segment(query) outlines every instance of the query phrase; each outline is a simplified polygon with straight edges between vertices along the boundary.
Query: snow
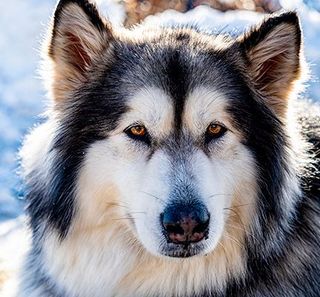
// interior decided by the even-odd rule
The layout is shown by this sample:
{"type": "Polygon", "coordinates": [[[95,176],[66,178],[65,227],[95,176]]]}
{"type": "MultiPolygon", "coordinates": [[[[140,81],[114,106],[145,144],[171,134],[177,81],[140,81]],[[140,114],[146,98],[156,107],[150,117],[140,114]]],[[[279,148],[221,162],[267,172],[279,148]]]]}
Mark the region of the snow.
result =
{"type": "MultiPolygon", "coordinates": [[[[39,50],[42,38],[46,31],[47,25],[55,5],[55,0],[13,0],[9,1],[0,1],[0,51],[1,55],[0,72],[0,190],[0,242],[11,242],[13,246],[17,244],[4,230],[16,230],[22,224],[20,219],[13,220],[23,213],[23,199],[18,198],[23,195],[23,188],[16,172],[18,168],[17,151],[25,134],[31,126],[40,121],[39,114],[43,111],[45,104],[45,93],[37,71],[40,58],[39,50]]],[[[265,16],[258,13],[246,11],[233,11],[222,13],[203,6],[184,14],[172,11],[167,11],[156,17],[152,16],[147,18],[147,23],[159,22],[169,24],[180,22],[187,23],[196,23],[205,30],[216,32],[230,32],[234,35],[244,31],[248,26],[261,20],[265,16]]],[[[320,12],[320,5],[318,0],[281,0],[282,6],[287,9],[296,9],[301,17],[305,41],[305,53],[311,69],[311,75],[305,95],[315,100],[320,100],[320,12]]],[[[121,24],[125,17],[123,8],[112,0],[97,0],[99,5],[104,13],[117,25],[121,24]]],[[[10,247],[5,251],[0,249],[0,257],[6,258],[10,251],[10,247]]]]}
{"type": "Polygon", "coordinates": [[[39,58],[37,50],[39,47],[41,36],[48,18],[54,5],[48,1],[42,1],[35,6],[36,1],[17,0],[12,2],[0,1],[0,25],[2,29],[0,33],[0,50],[1,54],[0,73],[0,152],[0,219],[5,219],[16,216],[21,213],[22,204],[17,198],[18,181],[15,171],[17,167],[16,151],[20,144],[22,137],[28,129],[36,120],[36,115],[41,112],[43,105],[42,101],[43,93],[40,82],[37,78],[37,62],[39,58]]]}

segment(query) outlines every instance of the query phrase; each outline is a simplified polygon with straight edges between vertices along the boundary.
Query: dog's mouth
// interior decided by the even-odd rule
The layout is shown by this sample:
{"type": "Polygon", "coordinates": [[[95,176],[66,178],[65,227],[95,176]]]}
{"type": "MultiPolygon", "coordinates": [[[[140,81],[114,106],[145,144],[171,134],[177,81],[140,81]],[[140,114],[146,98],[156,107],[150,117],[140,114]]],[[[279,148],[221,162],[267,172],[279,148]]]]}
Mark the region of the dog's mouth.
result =
{"type": "Polygon", "coordinates": [[[164,246],[163,246],[160,252],[163,255],[168,257],[179,258],[186,258],[198,255],[203,253],[204,249],[204,244],[202,243],[190,243],[180,244],[168,243],[164,246]]]}

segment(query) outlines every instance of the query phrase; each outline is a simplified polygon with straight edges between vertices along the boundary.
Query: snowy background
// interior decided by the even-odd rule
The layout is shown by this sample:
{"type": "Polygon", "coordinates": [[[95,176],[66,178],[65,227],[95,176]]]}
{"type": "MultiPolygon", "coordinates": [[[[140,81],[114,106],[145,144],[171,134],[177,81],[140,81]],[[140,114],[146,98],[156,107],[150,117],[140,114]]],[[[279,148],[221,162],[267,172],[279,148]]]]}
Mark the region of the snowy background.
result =
{"type": "MultiPolygon", "coordinates": [[[[20,245],[14,241],[20,231],[21,217],[23,210],[23,188],[17,174],[18,167],[17,152],[25,133],[41,119],[37,116],[45,109],[45,93],[37,71],[40,59],[39,51],[42,38],[46,31],[47,25],[55,5],[55,0],[15,0],[7,1],[1,0],[0,5],[0,110],[0,265],[7,261],[11,267],[14,262],[12,256],[12,245],[20,245]]],[[[286,9],[296,9],[301,17],[305,41],[305,53],[311,69],[311,75],[305,95],[320,102],[320,0],[281,0],[281,5],[286,9]]],[[[147,18],[148,23],[161,21],[166,23],[189,22],[197,23],[205,29],[213,31],[223,28],[223,32],[240,33],[251,24],[258,22],[264,15],[247,11],[231,11],[224,13],[200,6],[186,14],[171,11],[167,11],[156,17],[152,16],[147,18]]],[[[113,23],[120,24],[124,18],[124,12],[120,4],[116,4],[109,0],[97,1],[103,13],[108,16],[112,16],[113,23]]],[[[0,284],[1,282],[1,268],[0,270],[0,284]]]]}

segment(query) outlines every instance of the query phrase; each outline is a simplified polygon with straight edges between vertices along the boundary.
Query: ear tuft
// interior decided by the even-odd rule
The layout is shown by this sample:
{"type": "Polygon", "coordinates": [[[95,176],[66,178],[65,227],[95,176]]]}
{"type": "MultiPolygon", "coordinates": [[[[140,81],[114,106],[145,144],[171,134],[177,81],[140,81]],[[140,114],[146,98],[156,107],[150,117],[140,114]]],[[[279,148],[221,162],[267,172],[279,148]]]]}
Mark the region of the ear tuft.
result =
{"type": "Polygon", "coordinates": [[[85,81],[88,71],[97,61],[101,55],[110,45],[112,38],[111,26],[100,16],[98,11],[94,5],[86,0],[61,0],[58,4],[54,14],[53,23],[49,44],[48,55],[51,60],[53,68],[52,88],[54,100],[60,100],[66,97],[67,93],[75,89],[80,83],[85,81]]]}
{"type": "Polygon", "coordinates": [[[254,28],[239,39],[241,49],[248,63],[249,69],[249,76],[251,77],[256,88],[266,99],[268,104],[281,116],[286,110],[287,101],[296,83],[300,76],[301,68],[301,32],[298,15],[294,12],[289,12],[277,16],[273,16],[266,20],[259,26],[254,28]]]}

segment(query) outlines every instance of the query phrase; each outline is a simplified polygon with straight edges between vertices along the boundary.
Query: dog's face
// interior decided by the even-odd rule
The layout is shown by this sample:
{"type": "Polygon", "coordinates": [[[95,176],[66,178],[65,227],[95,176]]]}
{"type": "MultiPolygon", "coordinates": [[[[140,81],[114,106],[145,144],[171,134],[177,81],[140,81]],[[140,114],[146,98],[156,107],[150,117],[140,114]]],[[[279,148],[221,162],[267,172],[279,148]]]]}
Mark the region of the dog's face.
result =
{"type": "Polygon", "coordinates": [[[270,176],[260,168],[274,165],[282,137],[281,120],[285,118],[287,97],[299,73],[299,25],[295,14],[287,14],[270,19],[250,33],[234,40],[226,37],[206,35],[195,30],[182,28],[154,29],[141,27],[129,32],[115,32],[101,18],[93,6],[85,1],[61,1],[56,11],[49,53],[53,68],[52,91],[55,102],[56,121],[58,125],[52,151],[59,161],[55,168],[61,174],[54,178],[57,202],[61,202],[58,215],[54,210],[46,217],[63,235],[80,221],[82,226],[107,230],[112,225],[122,226],[117,232],[131,233],[132,240],[153,254],[175,257],[186,257],[210,253],[225,241],[241,246],[257,212],[258,196],[270,176]]]}
{"type": "MultiPolygon", "coordinates": [[[[98,188],[110,187],[117,190],[118,216],[114,219],[125,220],[142,244],[152,253],[180,257],[210,252],[217,244],[224,232],[227,219],[231,212],[232,206],[246,206],[250,209],[250,204],[254,203],[253,196],[255,192],[255,163],[251,152],[245,145],[245,134],[235,123],[228,109],[230,99],[227,92],[223,93],[223,88],[216,89],[212,86],[196,86],[185,94],[177,92],[175,96],[181,96],[182,102],[177,103],[171,92],[158,86],[148,85],[148,78],[145,77],[144,87],[133,92],[125,101],[126,112],[121,115],[115,128],[109,132],[108,138],[92,144],[86,156],[86,166],[82,172],[87,185],[99,180],[98,188]]],[[[108,204],[108,189],[103,197],[108,204]]],[[[82,181],[78,192],[82,192],[82,181]]],[[[229,84],[236,83],[230,79],[229,84]]],[[[180,84],[173,77],[175,83],[180,84]]],[[[134,81],[134,77],[129,78],[134,81]]]]}

